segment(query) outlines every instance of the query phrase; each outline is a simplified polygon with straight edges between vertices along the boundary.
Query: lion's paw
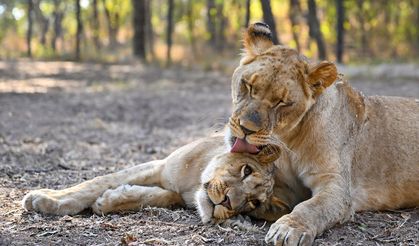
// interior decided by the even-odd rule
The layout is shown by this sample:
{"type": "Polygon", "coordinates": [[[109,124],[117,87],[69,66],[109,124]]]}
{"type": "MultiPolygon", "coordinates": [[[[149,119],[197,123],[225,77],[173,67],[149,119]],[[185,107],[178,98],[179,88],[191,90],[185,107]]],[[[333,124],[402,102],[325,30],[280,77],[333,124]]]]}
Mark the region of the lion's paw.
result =
{"type": "Polygon", "coordinates": [[[302,223],[293,220],[290,215],[286,215],[273,224],[271,226],[265,238],[265,243],[272,243],[275,245],[301,246],[312,245],[315,238],[315,234],[311,231],[302,223]]]}
{"type": "Polygon", "coordinates": [[[70,215],[75,214],[83,210],[75,200],[70,198],[64,198],[56,195],[61,191],[50,190],[48,189],[38,190],[32,191],[25,195],[22,201],[22,205],[25,210],[30,211],[34,211],[39,212],[44,214],[65,215],[70,215]]]}
{"type": "Polygon", "coordinates": [[[104,192],[94,203],[91,207],[94,212],[99,215],[106,214],[110,212],[115,211],[116,207],[120,204],[127,194],[130,190],[131,186],[129,185],[122,185],[115,189],[110,189],[104,192]]]}
{"type": "Polygon", "coordinates": [[[32,191],[25,195],[25,196],[22,201],[22,205],[25,210],[30,211],[35,211],[43,213],[53,213],[53,214],[57,211],[58,205],[58,201],[54,198],[47,194],[51,191],[49,190],[35,190],[37,191],[32,191]]]}
{"type": "Polygon", "coordinates": [[[260,230],[258,227],[252,224],[250,217],[241,215],[240,214],[236,216],[228,219],[223,222],[222,225],[222,226],[226,227],[230,227],[234,229],[251,232],[259,232],[260,230]]]}

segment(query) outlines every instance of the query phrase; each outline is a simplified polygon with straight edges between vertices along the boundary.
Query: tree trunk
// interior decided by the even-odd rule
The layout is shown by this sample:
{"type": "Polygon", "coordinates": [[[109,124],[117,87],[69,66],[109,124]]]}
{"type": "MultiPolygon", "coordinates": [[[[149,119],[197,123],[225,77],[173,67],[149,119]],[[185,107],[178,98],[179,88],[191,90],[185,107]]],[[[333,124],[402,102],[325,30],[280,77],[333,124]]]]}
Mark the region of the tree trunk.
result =
{"type": "Polygon", "coordinates": [[[208,41],[210,45],[210,46],[214,48],[216,45],[216,19],[215,21],[217,11],[215,5],[215,1],[213,0],[207,0],[207,30],[209,35],[209,39],[208,41]]]}
{"type": "Polygon", "coordinates": [[[344,43],[344,27],[345,11],[343,3],[343,0],[336,0],[336,4],[337,22],[337,27],[336,25],[337,33],[336,53],[337,62],[339,63],[343,63],[344,43]]]}
{"type": "Polygon", "coordinates": [[[186,16],[187,14],[187,23],[188,31],[189,41],[191,45],[192,56],[195,58],[197,57],[197,51],[195,39],[194,30],[195,29],[193,13],[193,5],[192,0],[188,0],[187,5],[186,16]]]}
{"type": "MultiPolygon", "coordinates": [[[[419,52],[419,35],[416,34],[416,35],[413,34],[412,36],[417,38],[411,40],[413,40],[413,47],[415,48],[416,52],[418,52],[419,52]]],[[[417,6],[416,4],[415,14],[416,18],[415,19],[411,18],[416,22],[414,23],[419,23],[419,3],[417,6]]],[[[414,6],[411,7],[414,8],[414,6]]],[[[418,53],[416,53],[414,53],[416,54],[418,53]]]]}
{"type": "Polygon", "coordinates": [[[100,50],[100,48],[99,31],[100,30],[98,5],[97,0],[93,0],[92,4],[93,12],[93,18],[92,22],[93,32],[93,41],[97,52],[98,51],[100,50]]]}
{"type": "Polygon", "coordinates": [[[365,27],[364,4],[363,5],[364,1],[362,0],[357,0],[357,10],[358,14],[357,15],[360,26],[360,31],[361,33],[360,37],[361,49],[361,54],[365,55],[369,55],[369,50],[368,43],[367,32],[365,27]]]}
{"type": "Polygon", "coordinates": [[[270,28],[272,33],[273,43],[276,44],[280,44],[280,41],[276,31],[276,26],[270,3],[270,0],[261,0],[261,2],[263,13],[263,18],[265,23],[269,25],[270,28]]]}
{"type": "Polygon", "coordinates": [[[250,17],[251,17],[250,6],[251,0],[246,0],[245,7],[245,19],[244,26],[246,29],[249,25],[250,17]]]}
{"type": "Polygon", "coordinates": [[[309,34],[311,38],[315,39],[317,45],[318,51],[318,56],[320,60],[324,60],[327,59],[327,55],[326,48],[322,33],[321,34],[320,24],[319,20],[317,16],[317,9],[315,0],[308,0],[308,18],[309,34]]]}
{"type": "Polygon", "coordinates": [[[170,66],[172,62],[171,57],[172,38],[173,30],[173,16],[174,4],[174,0],[168,0],[168,4],[167,23],[167,38],[166,42],[167,46],[166,61],[166,66],[170,66]]]}
{"type": "Polygon", "coordinates": [[[82,26],[81,15],[81,11],[80,0],[75,0],[76,16],[77,25],[76,38],[75,60],[80,60],[80,47],[82,35],[82,26]]]}
{"type": "Polygon", "coordinates": [[[112,50],[116,45],[117,43],[117,37],[119,29],[119,13],[111,13],[111,12],[107,6],[106,4],[106,0],[102,0],[103,4],[106,18],[107,22],[108,30],[108,35],[109,45],[112,50]]]}
{"type": "Polygon", "coordinates": [[[146,18],[145,22],[146,22],[145,28],[146,28],[145,34],[147,42],[146,43],[146,51],[148,51],[153,59],[155,58],[154,47],[154,34],[152,22],[152,15],[151,0],[146,0],[145,3],[145,12],[146,18]]]}
{"type": "Polygon", "coordinates": [[[218,21],[218,25],[216,25],[217,31],[216,42],[216,46],[218,51],[222,51],[224,47],[225,41],[225,28],[227,20],[226,19],[223,13],[224,5],[223,6],[223,1],[219,2],[218,2],[216,6],[216,12],[217,10],[216,16],[218,21]]]}
{"type": "Polygon", "coordinates": [[[39,24],[41,32],[40,42],[44,47],[46,44],[46,36],[48,32],[49,26],[49,19],[44,16],[40,7],[41,0],[33,0],[34,8],[34,12],[36,19],[39,24]]]}
{"type": "Polygon", "coordinates": [[[54,52],[56,52],[57,48],[57,39],[62,36],[62,22],[64,15],[63,11],[60,10],[60,1],[58,0],[54,0],[54,7],[53,18],[54,16],[53,28],[54,32],[51,41],[51,47],[54,52]]]}
{"type": "Polygon", "coordinates": [[[300,22],[302,14],[302,11],[301,6],[299,0],[290,0],[289,17],[291,23],[293,39],[296,45],[296,49],[300,52],[301,48],[299,40],[299,35],[298,35],[300,27],[300,22]]]}
{"type": "Polygon", "coordinates": [[[133,26],[134,30],[133,43],[133,52],[135,56],[143,60],[144,62],[146,59],[146,38],[145,34],[146,30],[145,31],[146,21],[146,17],[144,13],[146,12],[146,0],[132,0],[133,10],[133,26]]]}
{"type": "Polygon", "coordinates": [[[26,38],[27,46],[27,55],[28,57],[32,57],[32,53],[31,44],[33,28],[33,11],[34,7],[33,0],[28,0],[28,11],[27,15],[28,19],[28,26],[26,38]]]}

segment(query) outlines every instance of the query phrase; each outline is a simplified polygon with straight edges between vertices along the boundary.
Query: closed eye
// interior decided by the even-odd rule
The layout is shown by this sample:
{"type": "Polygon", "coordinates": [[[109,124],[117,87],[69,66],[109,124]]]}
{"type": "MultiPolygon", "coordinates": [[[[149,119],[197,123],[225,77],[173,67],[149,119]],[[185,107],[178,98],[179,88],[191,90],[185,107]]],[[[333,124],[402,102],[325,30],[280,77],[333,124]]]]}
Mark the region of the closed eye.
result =
{"type": "Polygon", "coordinates": [[[291,101],[287,102],[284,102],[282,99],[278,101],[273,108],[276,108],[287,107],[291,106],[295,103],[291,101]]]}
{"type": "Polygon", "coordinates": [[[245,79],[241,79],[241,81],[245,86],[247,90],[247,91],[251,97],[252,94],[252,89],[253,89],[251,84],[248,83],[245,79]]]}

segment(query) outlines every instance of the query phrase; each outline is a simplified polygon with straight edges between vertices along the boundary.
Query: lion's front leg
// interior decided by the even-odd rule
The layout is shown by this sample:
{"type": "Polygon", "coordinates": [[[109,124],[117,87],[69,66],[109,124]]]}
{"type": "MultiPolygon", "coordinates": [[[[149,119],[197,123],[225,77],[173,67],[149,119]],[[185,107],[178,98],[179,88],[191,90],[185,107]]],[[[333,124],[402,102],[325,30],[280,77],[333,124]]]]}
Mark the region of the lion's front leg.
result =
{"type": "Polygon", "coordinates": [[[313,189],[313,198],[301,203],[295,207],[291,213],[282,217],[272,224],[265,238],[265,242],[277,245],[311,245],[317,235],[321,234],[325,229],[330,227],[337,223],[347,220],[351,214],[349,190],[348,184],[344,180],[339,174],[325,174],[315,177],[310,177],[318,181],[318,186],[313,189]],[[323,184],[320,184],[321,180],[323,180],[323,184]]]}
{"type": "Polygon", "coordinates": [[[180,194],[172,191],[155,186],[147,187],[149,186],[123,185],[115,189],[108,190],[93,203],[92,208],[96,214],[105,214],[113,212],[130,211],[135,211],[147,206],[168,208],[185,205],[180,194]]]}
{"type": "Polygon", "coordinates": [[[66,215],[76,214],[89,207],[95,202],[97,198],[103,194],[106,190],[115,188],[124,184],[159,185],[160,181],[160,173],[165,164],[165,160],[160,160],[138,165],[118,172],[98,177],[69,188],[61,190],[42,189],[29,192],[22,200],[22,206],[29,211],[35,211],[47,214],[66,215]]]}

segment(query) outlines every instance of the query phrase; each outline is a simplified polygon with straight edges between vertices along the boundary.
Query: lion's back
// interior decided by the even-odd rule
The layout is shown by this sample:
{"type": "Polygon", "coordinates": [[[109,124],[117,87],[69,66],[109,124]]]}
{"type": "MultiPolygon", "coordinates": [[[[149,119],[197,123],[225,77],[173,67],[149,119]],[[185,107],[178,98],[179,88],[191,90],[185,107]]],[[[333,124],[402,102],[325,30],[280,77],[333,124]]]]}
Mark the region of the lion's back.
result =
{"type": "Polygon", "coordinates": [[[373,208],[380,209],[414,206],[419,205],[419,101],[415,99],[392,97],[375,96],[366,98],[366,118],[359,134],[352,168],[355,187],[367,192],[368,196],[367,200],[367,205],[359,206],[363,209],[373,208]]]}

